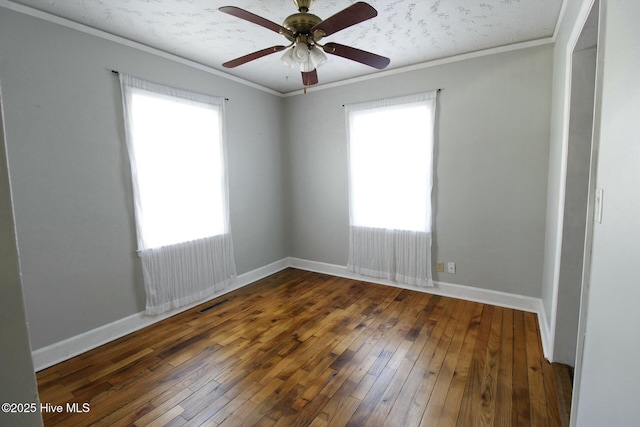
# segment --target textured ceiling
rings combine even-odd
[[[231,69],[224,69],[221,64],[231,59],[274,45],[287,44],[286,39],[274,32],[218,11],[219,6],[229,5],[238,6],[279,24],[289,15],[296,12],[294,4],[291,0],[250,1],[246,0],[40,0],[11,0],[18,3],[186,58],[283,93],[302,88],[300,73],[285,66],[280,60],[280,52]],[[426,0],[418,1],[398,0],[392,1],[368,0],[378,12],[378,16],[325,38],[322,43],[331,41],[348,45],[389,57],[391,62],[387,70],[490,48],[552,37],[563,0]],[[371,74],[379,70],[329,54],[329,61],[318,69],[320,84]],[[316,0],[309,11],[325,19],[355,2],[350,0]]]

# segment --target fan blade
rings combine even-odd
[[[354,25],[377,16],[377,12],[373,7],[366,3],[362,2],[357,2],[314,26],[311,30],[311,32],[321,31],[322,37],[327,36]]]
[[[324,51],[327,53],[339,56],[379,69],[383,69],[390,63],[390,59],[379,55],[348,46],[335,43],[328,43],[323,46]]]
[[[306,86],[310,86],[318,83],[318,79],[317,72],[315,69],[310,72],[301,72],[302,76],[303,84]]]
[[[251,61],[282,50],[286,48],[285,46],[279,45],[278,46],[274,46],[257,51],[224,63],[222,65],[226,68],[233,68]]]
[[[245,10],[234,6],[224,6],[219,8],[220,11],[236,17],[253,23],[273,31],[280,34],[286,34],[293,37],[293,33],[289,30],[285,28],[278,24],[261,17]]]

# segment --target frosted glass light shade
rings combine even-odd
[[[322,50],[314,46],[310,49],[305,43],[299,43],[294,47],[287,50],[281,59],[284,64],[291,68],[299,68],[301,72],[310,72],[322,65],[327,61],[327,57],[322,51]]]
[[[281,58],[282,62],[286,65],[291,68],[295,68],[298,64],[294,59],[293,52],[293,47],[292,49],[288,49],[285,53]]]
[[[315,69],[322,65],[327,61],[327,57],[326,56],[322,51],[322,50],[316,47],[315,47],[310,50],[309,57]]]
[[[297,43],[293,50],[292,49],[293,58],[296,62],[301,63],[305,62],[309,56],[310,53],[309,48],[305,43]]]

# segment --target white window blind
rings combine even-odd
[[[436,91],[426,93],[345,106],[348,132],[349,153],[350,236],[349,269],[363,274],[427,286],[432,286],[430,253],[432,216],[431,199],[433,167],[434,127]]]
[[[195,301],[211,294],[225,286],[236,274],[229,228],[224,129],[224,99],[163,86],[120,73],[123,98],[127,144],[131,166],[139,253],[142,259],[147,293],[147,312],[157,313]]]

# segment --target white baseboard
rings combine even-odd
[[[139,312],[124,318],[53,344],[33,351],[32,354],[35,370],[39,371],[133,332],[182,312],[190,309],[207,301],[233,291],[284,269],[289,266],[286,258],[237,276],[232,286],[204,300],[154,316],[147,315],[143,312]]]
[[[529,312],[537,314],[544,356],[549,360],[551,360],[548,350],[550,348],[548,344],[549,330],[541,299],[531,297],[474,287],[442,282],[434,282],[434,287],[422,287],[400,283],[389,280],[365,276],[349,271],[346,266],[342,266],[290,257],[287,262],[290,267],[352,279],[365,281],[438,295],[451,297],[498,306]]]
[[[536,313],[538,318],[544,355],[550,360],[548,340],[549,330],[541,299],[479,288],[436,281],[433,288],[420,287],[361,275],[352,272],[343,266],[289,257],[251,271],[238,276],[233,286],[206,299],[213,299],[247,285],[289,267],[352,279],[359,280],[439,295],[457,298]],[[36,350],[32,354],[35,370],[39,371],[150,325],[206,302],[204,300],[155,316],[148,316],[143,311],[116,321]]]
[[[544,308],[542,300],[540,298],[538,304],[539,308],[536,312],[538,317],[538,322],[539,326],[544,357],[550,362],[553,362],[553,354],[552,356],[553,348],[551,338],[550,328]]]

